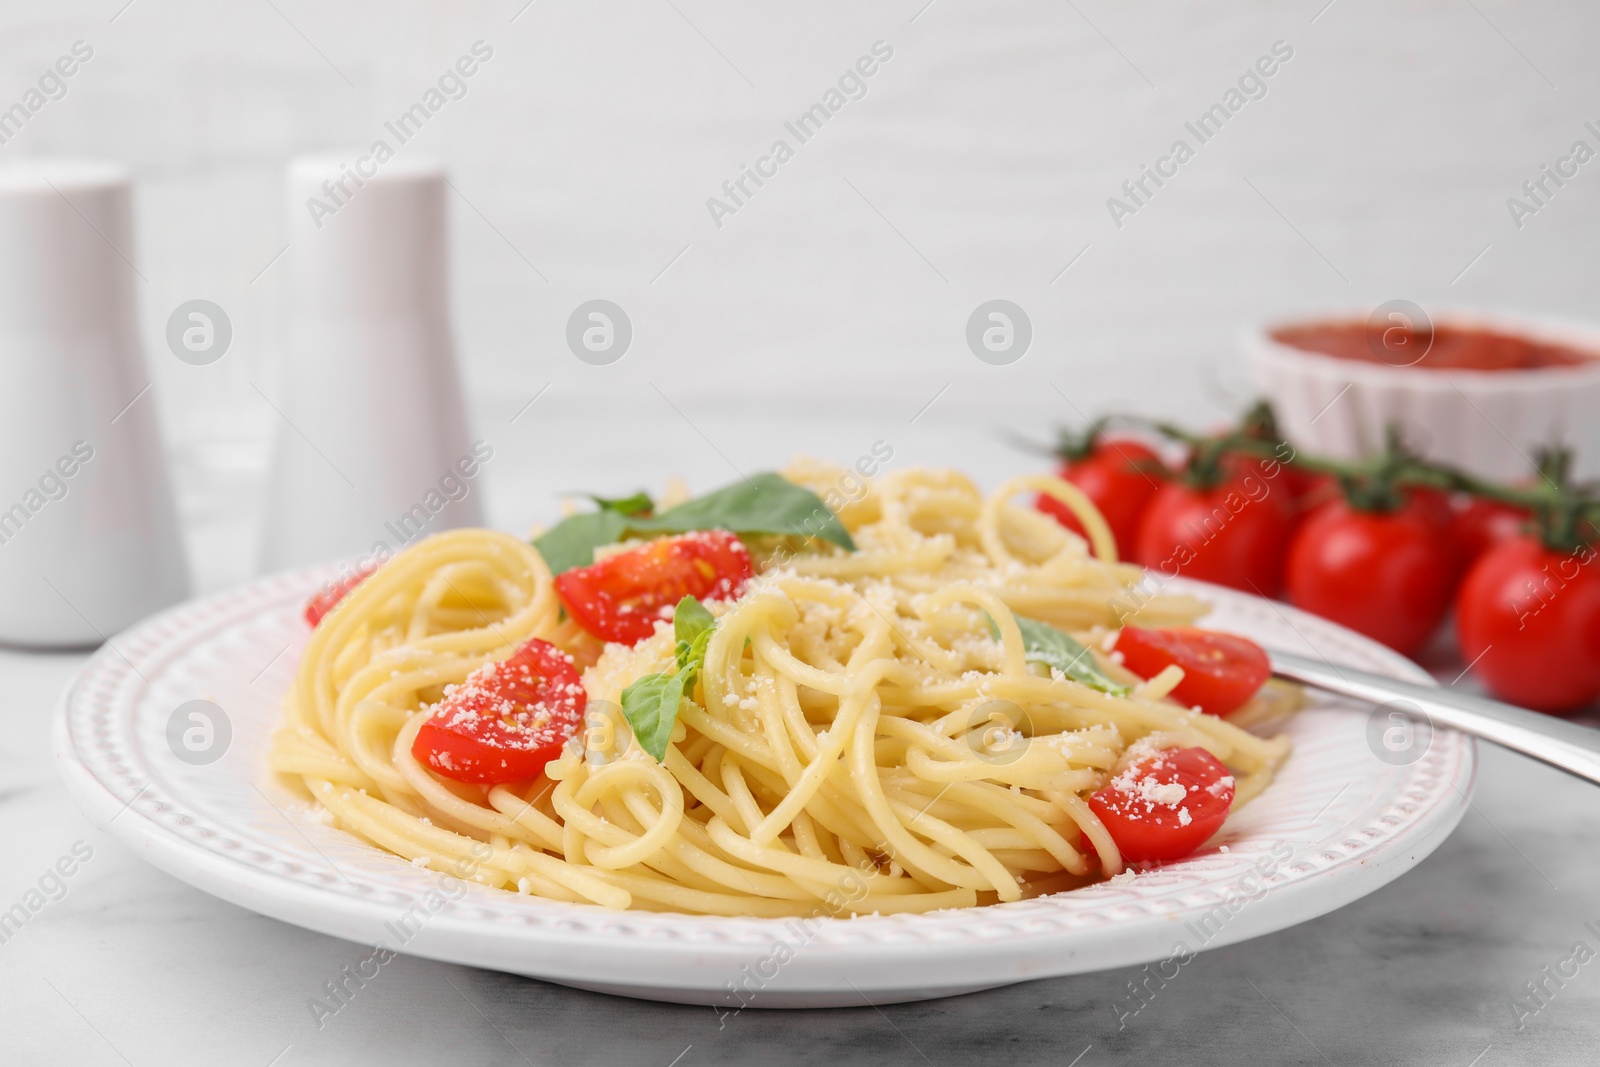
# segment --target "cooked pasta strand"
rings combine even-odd
[[[1167,697],[1183,677],[1175,666],[1143,682],[1107,662],[1105,670],[1133,685],[1126,695],[1108,694],[1030,662],[1017,615],[1082,633],[1088,645],[1133,617],[1146,624],[1192,621],[1205,607],[1191,598],[1133,592],[1144,572],[1118,561],[1107,525],[1080,491],[1052,477],[1017,477],[988,497],[955,471],[905,470],[883,477],[839,512],[860,549],[853,553],[774,540],[757,554],[761,574],[738,601],[708,604],[718,621],[695,689],[683,703],[663,762],[642,752],[615,706],[624,688],[646,674],[672,669],[674,638],[670,624],[635,646],[601,645],[563,616],[548,566],[531,544],[494,530],[456,530],[429,537],[399,554],[353,591],[311,634],[270,755],[273,768],[298,778],[337,826],[405,859],[498,888],[571,903],[742,916],[910,913],[1039,895],[1121,872],[1125,862],[1087,801],[1138,743],[1203,746],[1237,775],[1235,807],[1260,794],[1288,754],[1289,743],[1179,706]],[[451,688],[534,637],[556,644],[588,665],[582,677],[596,729],[580,731],[534,782],[474,785],[441,778],[410,754],[420,728]],[[1090,533],[1084,540],[1016,501],[1037,491],[1065,503]],[[1279,720],[1296,702],[1279,687],[1247,708],[1240,721]],[[787,477],[824,494],[843,472],[801,463]]]

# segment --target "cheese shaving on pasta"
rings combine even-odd
[[[1015,478],[987,496],[956,471],[911,469],[884,475],[838,513],[858,551],[784,538],[749,538],[759,575],[736,601],[708,603],[717,624],[660,763],[638,746],[619,707],[622,690],[645,675],[674,669],[671,621],[636,646],[601,645],[564,616],[548,566],[530,543],[490,529],[455,530],[427,538],[387,561],[316,628],[306,646],[271,753],[271,767],[300,782],[338,827],[416,864],[462,872],[487,886],[578,904],[740,916],[906,913],[1010,901],[1122,874],[1125,864],[1087,799],[1128,765],[1134,746],[1202,746],[1236,775],[1235,808],[1261,793],[1290,750],[1286,737],[1266,738],[1165,698],[1182,674],[1136,679],[1102,651],[1116,627],[1190,622],[1206,609],[1202,601],[1150,591],[1142,569],[1118,562],[1107,524],[1075,487],[1049,476]],[[411,755],[416,733],[447,691],[533,637],[552,642],[579,662],[589,707],[584,726],[533,782],[476,786],[434,775]],[[1028,657],[1017,616],[1075,635],[1117,691],[1102,691]],[[1079,515],[1087,540],[1027,505],[1028,494],[1049,493]],[[784,476],[824,493],[844,472],[818,463],[797,463]]]

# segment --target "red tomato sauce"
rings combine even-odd
[[[1577,366],[1592,363],[1597,354],[1562,345],[1479,329],[1435,325],[1430,332],[1399,326],[1380,332],[1362,321],[1282,327],[1270,334],[1279,343],[1336,358],[1436,370],[1508,371]],[[1425,350],[1426,354],[1412,363],[1412,354]]]

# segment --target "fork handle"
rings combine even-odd
[[[1481,697],[1432,686],[1418,685],[1324,661],[1269,649],[1275,676],[1376,705],[1395,704],[1393,709],[1415,720],[1417,710],[1433,725],[1445,726],[1528,756],[1600,785],[1600,731],[1546,715]]]

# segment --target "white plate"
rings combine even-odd
[[[1417,864],[1444,840],[1467,810],[1477,758],[1470,738],[1440,730],[1423,756],[1406,766],[1383,762],[1368,745],[1369,709],[1322,695],[1288,727],[1296,749],[1271,789],[1235,816],[1205,852],[1134,879],[1016,903],[924,915],[788,921],[609,911],[465,885],[445,902],[440,877],[322,824],[266,767],[267,743],[308,631],[300,617],[303,602],[334,570],[319,568],[272,577],[165,612],[115,638],[86,664],[64,694],[56,725],[56,756],[69,790],[87,815],[160,868],[212,894],[277,919],[361,943],[635,997],[729,1007],[823,1007],[929,999],[1035,979],[1149,962],[1245,940],[1320,916],[1379,888]],[[1206,624],[1400,678],[1429,681],[1416,665],[1338,626],[1282,606],[1199,583],[1175,582],[1171,588],[1199,594],[1216,606]],[[198,697],[216,702],[231,722],[232,742],[218,761],[197,767],[176,759],[165,738],[175,708]],[[1256,890],[1252,874],[1275,852],[1293,856]]]

